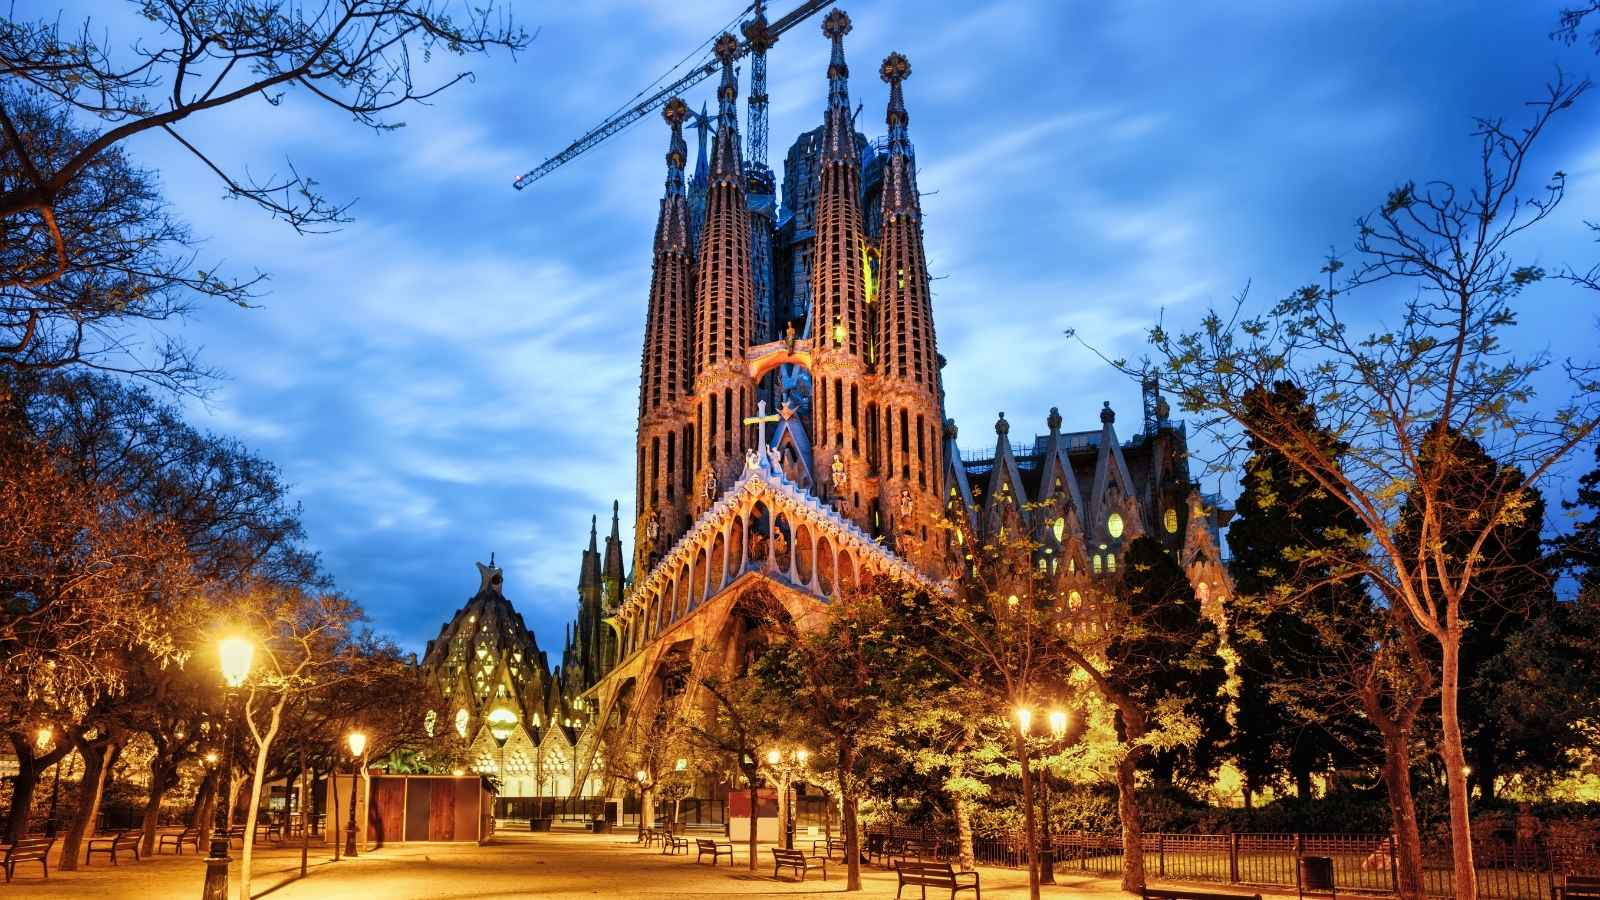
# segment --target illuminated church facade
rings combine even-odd
[[[787,154],[781,206],[765,162],[743,156],[737,114],[736,39],[726,34],[715,45],[722,69],[710,146],[701,115],[697,166],[687,176],[689,106],[676,97],[662,110],[669,132],[644,330],[636,452],[635,546],[625,554],[614,508],[611,534],[600,554],[594,529],[580,569],[578,614],[554,674],[508,669],[505,659],[540,659],[531,636],[498,607],[491,581],[431,644],[425,663],[449,682],[475,749],[492,768],[494,708],[515,716],[519,752],[542,749],[562,758],[561,792],[534,785],[541,795],[615,795],[621,788],[601,740],[645,741],[649,725],[690,698],[697,670],[735,671],[762,641],[762,614],[750,601],[777,602],[797,624],[816,620],[833,600],[876,574],[937,587],[961,559],[945,523],[954,518],[980,539],[1007,522],[1023,522],[1041,546],[1038,561],[1067,591],[1117,577],[1123,547],[1140,535],[1157,539],[1181,560],[1204,600],[1220,604],[1232,591],[1220,558],[1218,531],[1229,512],[1201,492],[1188,467],[1186,434],[1152,386],[1146,386],[1140,428],[1123,441],[1109,403],[1098,410],[1099,427],[1063,432],[1063,417],[1052,408],[1031,439],[1011,436],[1012,421],[999,414],[992,446],[963,452],[947,415],[904,85],[912,70],[904,55],[889,53],[877,72],[888,87],[885,137],[871,141],[855,130],[844,42],[851,20],[836,9],[822,23],[830,48],[822,126],[798,138]],[[500,630],[481,657],[473,636]]]

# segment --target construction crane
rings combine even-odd
[[[754,18],[741,29],[746,38],[739,43],[735,58],[753,53],[750,104],[750,159],[765,168],[767,135],[766,53],[783,33],[832,4],[835,0],[808,0],[770,24],[765,21],[760,0],[745,9],[754,12]],[[629,107],[620,110],[562,150],[514,180],[513,187],[521,190],[581,155],[665,104],[669,98],[679,95],[717,71],[718,64],[714,56],[707,56],[682,76]]]

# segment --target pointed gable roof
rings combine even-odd
[[[1060,490],[1071,511],[1081,518],[1085,513],[1082,496],[1068,454],[1067,442],[1063,440],[1060,430],[1063,421],[1058,409],[1052,406],[1047,422],[1048,432],[1040,462],[1040,485],[1036,499],[1044,503],[1057,499],[1057,481],[1061,484]]]
[[[1105,506],[1105,498],[1110,486],[1115,483],[1124,497],[1134,497],[1134,484],[1114,429],[1115,414],[1107,400],[1100,414],[1102,428],[1092,490],[1089,500],[1091,521],[1086,523],[1090,529],[1098,529],[1111,512],[1122,512],[1120,507],[1114,509]]]
[[[1019,467],[1012,450],[1008,435],[1010,426],[1005,417],[1004,412],[1000,412],[995,427],[997,438],[995,459],[983,502],[983,508],[986,518],[995,511],[997,503],[1007,497],[1018,512],[1028,499],[1022,480]]]

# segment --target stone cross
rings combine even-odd
[[[765,399],[758,403],[757,416],[742,419],[744,425],[758,425],[758,449],[764,453],[767,443],[765,435],[765,427],[767,423],[775,423],[781,421],[781,416],[776,414],[767,416]]]

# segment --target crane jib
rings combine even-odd
[[[538,166],[515,179],[513,185],[517,190],[521,190],[610,137],[664,104],[666,100],[705,79],[717,70],[716,61],[710,61],[696,67],[671,84],[662,88],[638,104],[611,117]],[[832,4],[835,0],[809,0],[768,26],[768,34],[774,39],[811,15]],[[750,52],[751,45],[748,39],[739,43],[734,58],[741,58]]]

